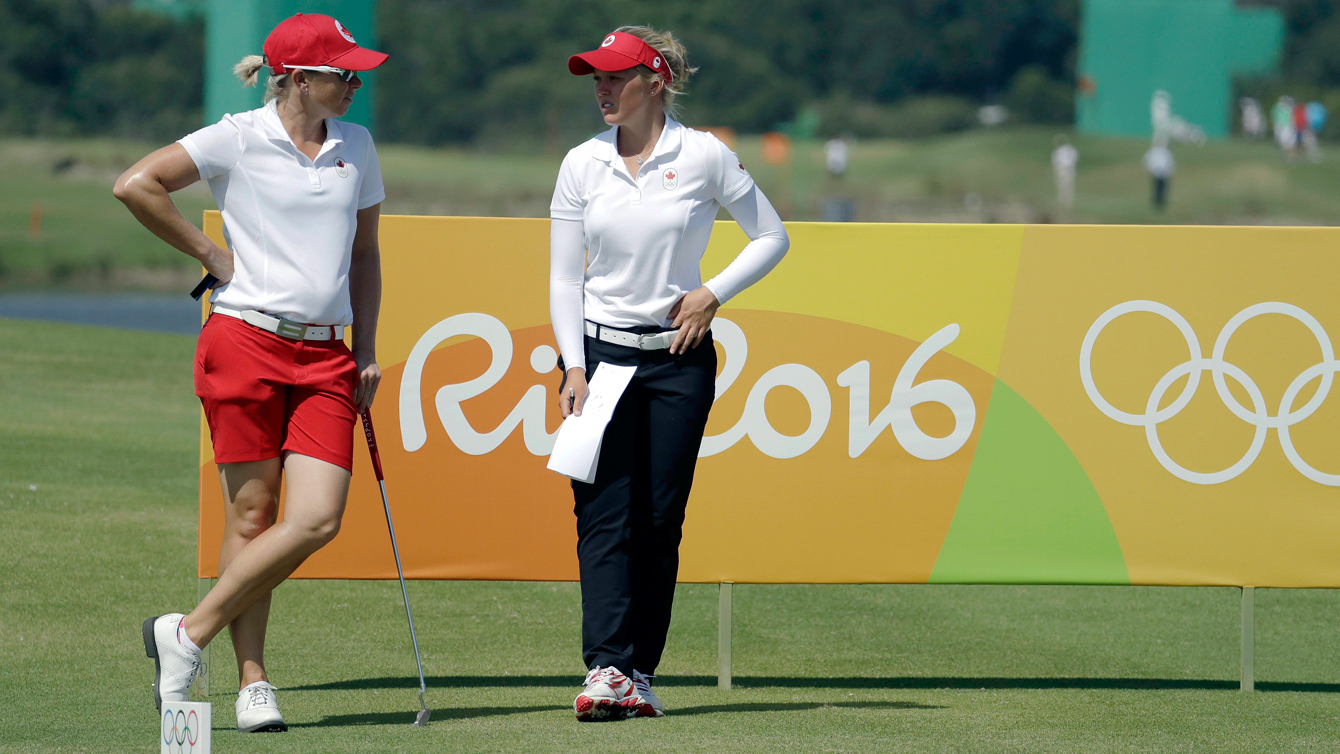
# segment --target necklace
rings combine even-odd
[[[640,166],[644,164],[644,155],[649,153],[655,147],[655,143],[653,142],[646,148],[634,156],[635,158],[636,164]]]

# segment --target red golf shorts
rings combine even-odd
[[[209,317],[199,336],[194,366],[195,390],[203,405],[212,438],[216,464],[253,461],[279,457],[285,450],[320,459],[352,471],[353,430],[357,414],[353,398],[358,370],[344,341],[292,341],[229,316],[216,314]]]

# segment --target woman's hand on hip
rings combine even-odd
[[[230,282],[234,275],[234,253],[228,249],[216,246],[203,263],[208,272],[219,281],[212,287],[218,287]]]
[[[574,367],[567,370],[566,377],[566,383],[560,391],[559,400],[559,408],[564,419],[571,414],[581,415],[582,408],[589,391],[584,368]]]
[[[707,287],[701,287],[684,295],[671,309],[672,327],[676,328],[677,332],[669,350],[671,354],[683,354],[699,345],[708,331],[720,305],[715,295]]]
[[[354,394],[354,400],[357,411],[361,413],[370,407],[373,402],[382,375],[379,367],[374,357],[354,354],[354,358],[358,374]]]

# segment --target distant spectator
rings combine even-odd
[[[1298,136],[1293,117],[1294,101],[1291,97],[1281,96],[1272,109],[1271,119],[1275,140],[1288,159],[1293,159],[1296,153]]]
[[[1266,130],[1266,120],[1260,104],[1254,97],[1242,97],[1240,101],[1242,130],[1244,135],[1251,139],[1258,139],[1264,137]]]
[[[1204,144],[1206,139],[1203,129],[1174,114],[1171,95],[1163,90],[1156,90],[1151,100],[1150,110],[1154,144],[1165,146],[1171,141],[1188,142],[1200,146]]]
[[[1155,144],[1144,156],[1143,163],[1153,180],[1152,204],[1155,211],[1163,211],[1166,206],[1170,180],[1175,168],[1175,161],[1171,152],[1166,146]]]
[[[1308,103],[1306,107],[1307,119],[1309,127],[1313,132],[1319,136],[1323,132],[1328,119],[1328,110],[1325,105],[1317,101],[1313,101]]]
[[[1057,185],[1058,201],[1062,207],[1068,209],[1072,207],[1074,202],[1076,169],[1079,156],[1078,150],[1071,144],[1065,135],[1058,135],[1054,141],[1055,147],[1051,159]]]
[[[1321,102],[1311,101],[1305,107],[1305,119],[1307,127],[1304,144],[1309,160],[1317,164],[1323,159],[1319,144],[1319,137],[1325,127],[1328,116],[1328,110]]]
[[[824,148],[826,170],[834,177],[842,177],[847,170],[849,159],[849,145],[843,137],[837,137],[826,142]]]

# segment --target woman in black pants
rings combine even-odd
[[[571,57],[568,68],[574,75],[593,75],[596,99],[609,130],[570,151],[561,168],[551,208],[551,319],[567,371],[559,402],[563,415],[581,411],[589,376],[600,362],[637,368],[606,430],[594,483],[573,482],[583,603],[583,653],[588,672],[584,690],[573,703],[578,721],[664,714],[650,683],[661,657],[670,621],[683,520],[701,440],[714,397],[717,360],[709,329],[718,307],[769,272],[785,254],[790,243],[780,219],[735,155],[713,135],[688,129],[668,116],[690,73],[683,46],[670,35],[644,27],[622,27],[606,37],[598,49]],[[752,240],[730,266],[704,285],[699,268],[719,208],[724,206]]]

